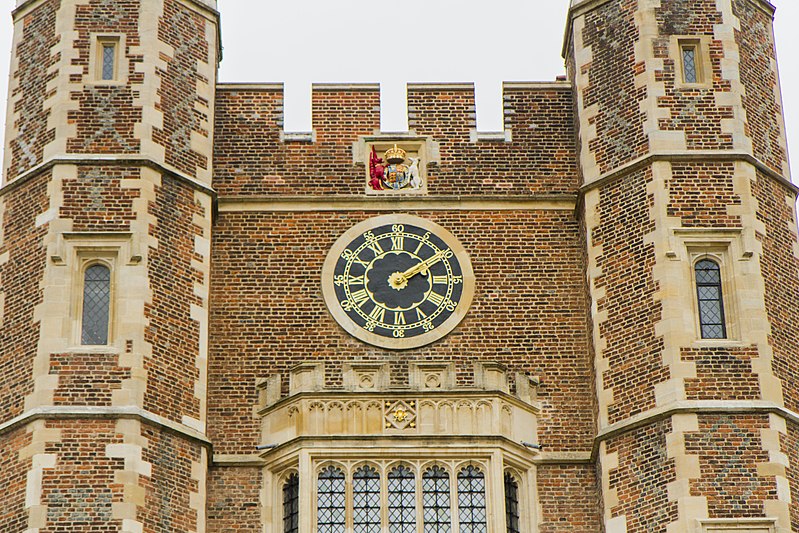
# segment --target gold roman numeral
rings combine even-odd
[[[360,276],[349,276],[348,279],[348,284],[351,285],[364,285],[364,276],[362,275]]]
[[[384,252],[378,240],[371,241],[373,242],[368,243],[368,248],[369,248],[374,252],[375,256],[379,256],[383,254]]]
[[[445,298],[445,297],[435,292],[431,292],[428,298],[428,300],[434,304],[434,305],[439,306],[444,302]]]
[[[369,315],[369,317],[377,322],[383,322],[384,320],[386,310],[380,306],[376,306]]]
[[[428,316],[418,307],[414,310],[416,310],[417,318],[418,321],[420,321],[426,318]]]
[[[447,285],[449,282],[449,277],[445,275],[442,275],[438,276],[434,276],[433,279],[433,283],[436,284],[442,284]]]
[[[394,324],[397,325],[406,325],[406,320],[404,314],[404,312],[400,311],[396,312],[395,311]]]
[[[396,251],[397,250],[404,250],[404,235],[400,234],[391,235],[391,240],[392,250]]]
[[[365,288],[355,292],[351,294],[351,297],[355,302],[359,307],[368,300],[369,300],[369,296]]]

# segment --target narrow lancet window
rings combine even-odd
[[[81,338],[81,345],[107,345],[109,336],[110,295],[111,297],[110,270],[106,265],[96,264],[87,268],[84,275]]]
[[[116,64],[116,43],[112,42],[102,42],[102,57],[101,79],[104,81],[110,81],[115,79]]]
[[[398,466],[388,473],[388,511],[389,533],[416,533],[416,502],[415,477],[413,472],[405,466]]]
[[[506,473],[504,479],[505,493],[506,533],[520,533],[519,497],[519,487],[517,481],[510,473]]]
[[[695,274],[698,300],[701,335],[702,339],[727,339],[722,292],[721,272],[719,266],[715,261],[704,259],[695,264]]]
[[[299,476],[296,474],[291,474],[283,485],[283,533],[298,533],[299,529],[298,516],[299,518]]]
[[[321,471],[318,476],[317,495],[317,527],[318,533],[345,533],[346,509],[345,476],[340,469],[330,466]]]
[[[485,478],[483,473],[473,466],[468,466],[460,471],[458,475],[458,509],[459,533],[487,533],[486,495],[485,490]]]
[[[683,45],[681,51],[682,55],[683,77],[683,81],[686,83],[698,83],[697,54],[697,48],[693,45]]]
[[[449,474],[441,467],[435,466],[425,472],[422,478],[422,494],[424,529],[424,533],[451,533],[451,507]]]
[[[380,502],[380,476],[373,467],[365,466],[358,469],[353,476],[353,519],[354,533],[380,533],[381,529]]]

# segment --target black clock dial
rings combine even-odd
[[[325,298],[336,320],[355,336],[374,344],[397,349],[422,345],[444,335],[460,321],[471,300],[473,289],[473,277],[466,253],[454,237],[442,228],[426,220],[404,215],[390,215],[363,222],[342,236],[331,251],[324,268]]]
[[[463,275],[461,267],[448,245],[438,236],[422,228],[407,224],[386,224],[371,229],[353,239],[342,252],[334,270],[334,281],[336,296],[342,308],[357,325],[380,336],[406,338],[421,335],[438,327],[454,312],[463,292]]]

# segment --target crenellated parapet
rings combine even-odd
[[[408,113],[409,131],[400,135],[380,132],[380,94],[378,85],[314,84],[312,95],[312,132],[305,134],[283,132],[283,97],[281,85],[254,85],[222,84],[218,85],[214,162],[215,168],[214,187],[222,197],[364,195],[368,190],[369,151],[358,150],[364,141],[386,144],[429,140],[436,146],[425,155],[426,177],[424,194],[440,196],[521,196],[571,194],[576,193],[572,92],[568,82],[547,83],[506,83],[504,87],[504,131],[495,133],[478,132],[476,128],[474,88],[472,84],[408,84]]]

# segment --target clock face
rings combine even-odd
[[[347,231],[331,249],[323,269],[323,292],[327,305],[335,319],[344,329],[365,342],[391,349],[405,349],[425,345],[444,336],[460,322],[469,306],[474,292],[474,278],[468,256],[456,238],[440,226],[427,220],[407,215],[387,215],[366,220]]]

